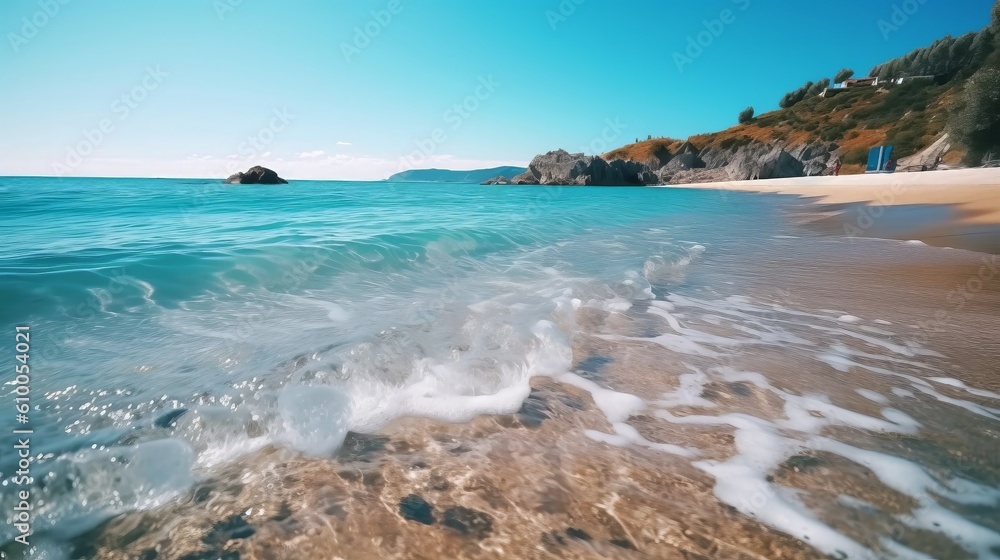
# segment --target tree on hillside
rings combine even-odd
[[[955,133],[968,146],[967,163],[978,164],[987,153],[993,152],[994,157],[1000,156],[1000,64],[990,64],[977,72],[967,83],[965,95],[965,108],[958,116]]]
[[[951,74],[961,70],[971,68],[974,72],[977,52],[981,53],[986,45],[990,45],[988,50],[992,50],[993,35],[988,27],[980,32],[972,32],[957,38],[949,35],[935,41],[927,47],[916,49],[905,55],[876,66],[868,74],[873,77],[888,78],[923,75],[940,75]]]
[[[1000,30],[1000,0],[998,0],[993,6],[991,12],[991,24],[994,30]]]
[[[998,46],[995,34],[990,28],[986,28],[976,35],[969,49],[971,54],[970,73],[981,67]]]
[[[854,76],[854,70],[849,68],[845,68],[836,73],[833,82],[838,84],[843,82],[849,79]]]
[[[806,92],[804,98],[813,97],[818,95],[828,88],[830,84],[830,78],[825,78],[809,87]]]
[[[741,124],[746,124],[752,121],[755,113],[755,109],[751,106],[745,109],[739,114],[738,121]]]
[[[814,86],[814,83],[810,81],[800,88],[786,94],[779,102],[779,107],[786,109],[791,107],[805,99],[809,90]]]

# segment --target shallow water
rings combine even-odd
[[[805,231],[786,218],[800,209],[792,198],[678,189],[536,188],[301,182],[282,187],[224,186],[214,181],[102,179],[5,179],[0,179],[5,245],[0,251],[0,324],[31,325],[34,541],[50,557],[316,557],[711,557],[988,558],[1000,556],[1000,380],[998,376],[1000,291],[996,256],[875,239],[848,239]],[[0,455],[4,513],[12,512],[14,456]],[[16,428],[12,403],[0,418],[2,434]],[[0,542],[15,536],[6,523]]]

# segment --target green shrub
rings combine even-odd
[[[928,133],[928,124],[926,119],[918,117],[904,120],[899,123],[888,131],[886,143],[894,146],[893,157],[897,159],[907,157],[915,154],[926,147],[924,140]]]
[[[741,111],[738,117],[738,122],[741,124],[746,124],[752,121],[754,116],[754,108],[751,106]]]
[[[832,124],[828,126],[820,131],[820,136],[823,141],[832,142],[839,141],[851,127],[845,121],[840,123]]]
[[[777,111],[768,113],[755,119],[755,123],[762,128],[767,128],[772,127],[782,122],[783,118],[780,111]]]
[[[966,86],[963,102],[963,107],[954,120],[954,129],[957,137],[969,148],[966,163],[974,165],[978,165],[986,153],[1000,151],[1000,64],[992,64],[981,69],[971,78]]]
[[[851,78],[854,74],[854,69],[844,68],[837,73],[834,78],[834,83],[842,83],[847,80]]]
[[[863,165],[867,164],[869,152],[869,148],[863,147],[858,147],[846,152],[842,158],[842,163],[847,164],[858,164]]]

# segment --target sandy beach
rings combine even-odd
[[[1000,253],[1000,168],[947,170],[917,173],[874,174],[725,182],[684,185],[683,188],[694,188],[796,195],[807,198],[816,211],[802,217],[802,222],[811,223],[831,232],[840,231],[847,235],[919,240],[931,245],[954,247],[993,253]]]

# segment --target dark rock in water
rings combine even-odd
[[[209,483],[204,484],[196,487],[193,492],[193,498],[196,503],[202,503],[208,500],[211,496],[215,490],[214,486]]]
[[[542,544],[548,547],[552,547],[561,546],[566,544],[565,539],[556,531],[549,532],[543,533],[541,538]]]
[[[501,175],[502,176],[495,177],[487,180],[481,183],[481,185],[510,185],[511,181],[506,177]]]
[[[601,375],[601,370],[608,364],[615,360],[611,357],[599,355],[592,355],[576,364],[575,371],[585,378],[594,381],[600,381],[604,379]]]
[[[230,176],[224,181],[228,184],[287,184],[287,181],[279,177],[275,171],[261,166],[255,166],[244,172],[240,172]]]
[[[539,183],[538,179],[529,171],[527,171],[514,177],[509,181],[513,185],[538,185]]]
[[[341,462],[359,461],[366,462],[371,462],[381,455],[390,441],[390,437],[364,434],[349,431],[346,436],[343,444],[338,453],[338,457]]]
[[[435,519],[433,513],[433,506],[422,498],[414,494],[411,494],[401,499],[399,503],[399,513],[404,519],[417,522],[426,525],[431,525],[435,523]]]
[[[165,414],[154,421],[154,426],[161,428],[166,428],[174,426],[176,420],[187,412],[187,408],[178,408],[180,409],[175,409]]]
[[[608,162],[598,156],[586,156],[581,153],[571,154],[564,150],[557,150],[543,155],[536,156],[529,165],[527,171],[511,180],[512,184],[521,185],[527,184],[550,185],[595,186],[639,186],[659,183],[658,178],[646,164],[619,159]]]
[[[272,521],[281,522],[286,520],[292,517],[293,513],[288,502],[282,502],[281,506],[276,514],[269,519]]]
[[[241,515],[234,515],[229,518],[221,522],[214,524],[211,530],[202,540],[207,544],[225,544],[228,540],[244,539],[253,535],[256,531]]]
[[[742,397],[748,397],[753,395],[753,390],[750,384],[743,382],[734,382],[728,384],[729,389],[735,394]]]
[[[636,548],[630,541],[623,539],[613,539],[609,541],[611,544],[625,549],[636,550]]]
[[[473,450],[464,444],[459,444],[458,446],[451,449],[450,451],[452,454],[459,455],[467,453]]]
[[[811,470],[823,465],[823,461],[818,457],[806,455],[794,455],[785,461],[781,466],[782,469],[798,472]]]
[[[526,427],[533,428],[539,427],[542,423],[550,417],[548,413],[550,410],[543,395],[536,390],[533,389],[516,414],[520,423]]]
[[[447,509],[444,513],[442,523],[447,527],[454,530],[463,535],[470,536],[479,539],[483,538],[491,532],[493,527],[493,518],[489,515],[483,512],[459,506]]]

